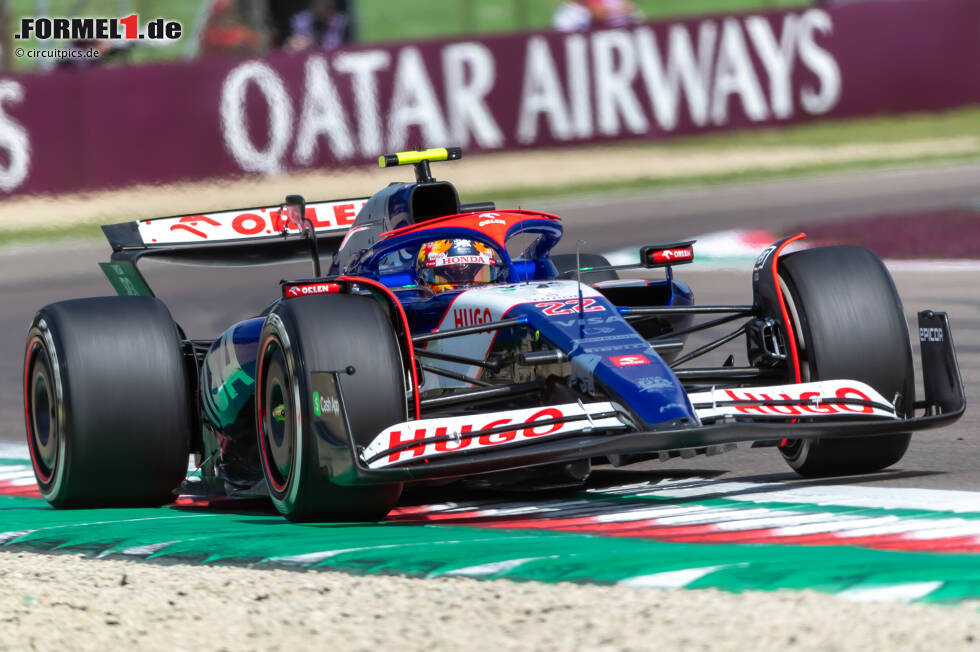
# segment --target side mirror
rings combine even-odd
[[[312,231],[312,224],[305,218],[305,199],[300,195],[286,195],[285,202],[280,205],[280,214],[301,233],[308,230]]]
[[[318,279],[321,275],[320,261],[318,253],[317,238],[313,224],[305,215],[305,199],[299,195],[287,195],[284,203],[280,204],[280,214],[291,224],[297,228],[301,234],[305,234],[310,243],[310,252],[313,264],[314,277]]]

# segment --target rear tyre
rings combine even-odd
[[[590,253],[580,253],[578,263],[576,259],[576,254],[557,254],[550,257],[560,275],[577,270],[579,265],[583,267],[601,267],[610,266],[609,261],[602,255]],[[619,280],[619,274],[614,270],[591,272],[582,272],[581,277],[583,282],[594,283],[610,280]],[[569,278],[575,279],[574,275]]]
[[[354,462],[348,459],[329,462],[330,469],[321,468],[321,460],[327,459],[320,447],[333,446],[340,450],[346,442],[337,435],[332,445],[314,434],[311,373],[355,368],[353,374],[340,377],[351,432],[357,446],[366,446],[384,427],[406,420],[406,391],[400,350],[392,326],[380,305],[369,297],[346,295],[298,297],[278,304],[268,317],[260,338],[256,413],[258,441],[263,471],[271,498],[279,511],[291,521],[381,520],[395,505],[401,493],[402,483],[365,486],[342,486],[331,481],[333,472],[342,472]]]
[[[804,382],[839,378],[859,380],[868,384],[889,400],[900,394],[897,407],[900,414],[912,414],[914,400],[914,372],[908,332],[901,301],[889,273],[878,257],[866,248],[854,246],[817,247],[787,255],[779,260],[779,274],[784,296],[795,332],[801,364],[801,377]],[[807,477],[868,473],[890,466],[902,459],[910,440],[910,433],[842,439],[791,440],[779,450],[792,469]]]
[[[163,504],[173,500],[172,492],[187,474],[192,412],[177,328],[164,304],[157,299],[145,297],[104,297],[57,302],[39,310],[28,333],[24,367],[24,389],[27,442],[41,495],[55,507],[129,506]]]

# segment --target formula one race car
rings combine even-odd
[[[641,246],[634,265],[611,266],[597,254],[549,255],[563,233],[559,217],[529,210],[499,210],[491,203],[461,205],[454,185],[431,177],[430,161],[460,158],[458,147],[382,156],[381,166],[414,164],[416,182],[392,184],[366,199],[306,203],[297,195],[278,206],[163,218],[103,227],[114,253],[102,267],[119,296],[57,302],[40,309],[28,333],[24,371],[27,440],[41,494],[56,507],[168,503],[175,491],[268,497],[291,520],[377,519],[394,507],[405,484],[463,479],[481,486],[542,487],[582,483],[597,462],[619,466],[643,460],[716,452],[739,442],[776,446],[791,467],[806,476],[870,472],[895,464],[904,454],[912,431],[949,424],[961,416],[965,402],[947,316],[930,310],[918,313],[924,397],[916,401],[912,353],[902,305],[886,268],[874,254],[861,247],[837,246],[782,253],[801,233],[767,246],[753,266],[753,305],[696,305],[688,285],[673,277],[673,266],[693,261],[693,241]],[[212,341],[188,340],[136,268],[143,257],[215,264],[268,263],[310,251],[315,276],[282,282],[280,296],[258,316],[234,324]],[[747,366],[690,367],[690,361],[735,339],[744,340]],[[687,334],[727,324],[738,327],[709,343],[684,353]],[[664,268],[663,280],[621,280],[617,273],[626,268]],[[189,452],[195,454],[201,478],[186,480]],[[320,252],[333,254],[328,274],[320,274]]]

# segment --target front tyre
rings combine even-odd
[[[853,246],[818,247],[790,254],[779,260],[779,276],[784,297],[797,340],[803,382],[836,379],[851,379],[865,382],[889,400],[900,394],[897,407],[899,414],[912,415],[914,401],[914,371],[908,332],[901,301],[889,273],[879,258],[867,248]],[[790,467],[807,477],[868,473],[893,465],[903,457],[910,440],[910,433],[879,436],[788,441],[780,450]]]
[[[146,297],[103,297],[58,302],[44,307],[36,315],[28,334],[24,363],[24,394],[27,443],[41,495],[55,507],[131,506],[169,503],[187,471],[192,412],[177,328],[162,301]]]
[[[353,466],[352,452],[335,432],[327,435],[337,441],[327,442],[315,433],[311,373],[354,369],[354,374],[343,374],[341,380],[347,415],[355,445],[366,446],[384,427],[406,420],[406,392],[401,354],[390,322],[379,304],[369,297],[348,295],[322,295],[284,300],[269,315],[259,340],[259,363],[257,372],[256,415],[258,443],[263,471],[272,501],[280,512],[291,521],[379,520],[396,504],[403,486],[399,483],[364,486],[346,486],[335,483],[330,476],[336,467]]]

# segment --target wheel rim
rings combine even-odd
[[[269,426],[270,448],[275,466],[283,477],[288,477],[291,463],[291,442],[287,437],[287,421],[289,412],[284,402],[282,386],[277,378],[270,384],[266,404],[270,412]]]
[[[295,407],[293,406],[291,380],[286,370],[286,362],[282,350],[275,341],[267,342],[263,356],[266,370],[263,379],[260,412],[262,452],[268,479],[276,491],[284,491],[293,470],[294,449],[295,443]]]
[[[49,482],[58,463],[58,453],[61,435],[56,414],[57,402],[47,354],[41,346],[37,346],[28,371],[30,382],[28,394],[29,423],[31,427],[29,442],[33,453],[32,457],[41,483]]]

